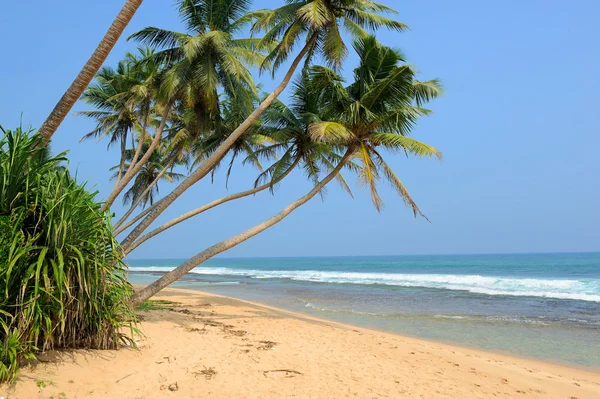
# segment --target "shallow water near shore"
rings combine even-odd
[[[567,254],[463,255],[368,257],[284,258],[212,259],[194,270],[173,286],[199,290],[258,302],[331,320],[418,337],[600,370],[600,253]],[[182,260],[130,260],[130,281],[135,284],[148,284],[180,264]]]

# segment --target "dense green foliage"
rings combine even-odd
[[[431,114],[425,105],[443,93],[438,79],[421,81],[399,50],[384,46],[376,40],[376,32],[383,28],[400,32],[409,27],[391,18],[398,12],[373,0],[288,0],[280,8],[252,10],[248,0],[177,0],[178,10],[186,31],[182,33],[150,26],[130,36],[144,47],[138,48],[138,55],[127,54],[114,70],[106,66],[81,98],[95,108],[81,113],[96,121],[96,128],[88,136],[107,136],[114,142],[121,138],[121,163],[112,169],[117,182],[103,207],[111,206],[119,196],[132,205],[115,225],[117,234],[127,234],[121,242],[124,253],[128,254],[148,239],[219,204],[253,195],[267,188],[272,192],[295,170],[301,170],[315,186],[339,165],[345,154],[349,154],[340,171],[358,176],[358,184],[369,188],[373,204],[379,212],[384,205],[377,189],[381,181],[389,184],[416,216],[424,216],[399,177],[387,162],[389,155],[399,154],[441,158],[441,152],[434,147],[414,139],[410,135],[419,118]],[[240,164],[256,167],[259,171],[253,189],[241,191],[184,213],[142,236],[157,218],[191,187],[206,177],[214,178],[218,169],[226,165],[225,186],[233,169]],[[253,68],[274,73],[285,64],[289,64],[288,72],[271,93],[261,93],[261,84],[255,84],[251,72]],[[342,66],[352,50],[361,62],[354,70],[353,83],[346,86]],[[158,196],[158,182],[180,180],[168,194]],[[350,193],[350,185],[339,172],[334,178]],[[288,102],[280,97],[289,84],[293,84]]]
[[[121,328],[130,325],[133,314],[126,300],[131,294],[131,287],[126,281],[124,267],[108,216],[100,211],[100,206],[94,199],[95,195],[76,182],[62,165],[64,154],[52,158],[38,136],[20,129],[4,131],[0,143],[0,317],[0,381],[11,381],[16,375],[19,361],[32,357],[34,352],[60,348],[114,348],[120,343],[131,343],[130,338],[122,333]]]

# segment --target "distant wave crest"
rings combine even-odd
[[[296,270],[282,270],[278,271],[228,268],[224,267],[198,267],[190,273],[205,275],[218,275],[248,277],[260,279],[287,279],[299,281],[346,284],[379,285],[430,288],[463,291],[480,294],[514,296],[527,296],[600,302],[600,280],[544,279],[497,277],[473,275],[418,274],[340,272],[309,270],[304,271]],[[168,272],[174,267],[158,266],[132,267],[131,271],[158,272]]]

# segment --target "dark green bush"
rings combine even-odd
[[[74,180],[62,163],[65,156],[51,157],[36,135],[17,128],[15,131],[3,131],[4,135],[0,142],[0,307],[0,382],[14,379],[19,361],[32,356],[34,352],[60,348],[115,348],[121,343],[131,343],[129,335],[123,333],[123,327],[131,327],[133,313],[127,302],[132,290],[126,279],[125,269],[107,213],[101,212],[95,196]]]

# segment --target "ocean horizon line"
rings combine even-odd
[[[297,256],[217,256],[210,259],[230,259],[234,260],[251,259],[320,259],[329,258],[333,259],[348,258],[373,258],[396,257],[423,257],[428,256],[432,257],[455,256],[487,256],[534,255],[589,254],[600,254],[600,250],[592,251],[566,251],[544,252],[505,252],[473,253],[451,253],[429,254],[393,254],[371,255],[319,255]],[[158,257],[156,258],[144,257],[134,258],[126,258],[126,260],[133,261],[156,260],[186,260],[190,257]]]

